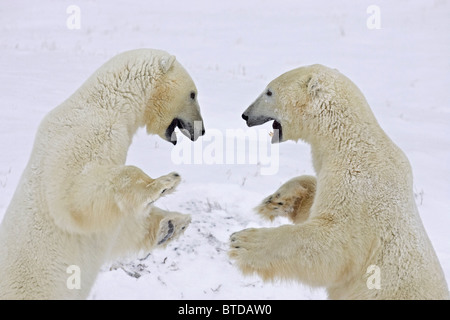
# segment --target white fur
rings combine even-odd
[[[127,152],[137,128],[146,126],[149,133],[157,134],[166,139],[165,131],[172,120],[180,114],[184,115],[186,121],[201,120],[197,101],[190,97],[191,92],[197,92],[192,79],[174,57],[163,51],[142,49],[123,53],[113,58],[101,67],[68,99],[47,115],[40,125],[30,159],[0,227],[0,299],[61,299],[86,298],[102,264],[122,256],[148,251],[157,246],[163,246],[181,234],[190,221],[189,216],[154,208],[153,203],[162,195],[172,191],[181,180],[178,174],[173,173],[156,179],[151,178],[138,168],[125,165]],[[67,286],[67,280],[72,274],[67,272],[73,264],[80,269],[81,289],[72,289]]]
[[[283,141],[301,139],[311,144],[314,168],[317,176],[317,187],[308,189],[305,181],[314,186],[309,177],[301,177],[290,181],[258,207],[258,211],[266,217],[272,218],[278,215],[288,215],[295,224],[272,228],[243,230],[232,235],[230,256],[237,261],[238,267],[245,273],[257,273],[265,279],[277,278],[294,279],[309,285],[326,287],[330,298],[335,299],[449,299],[449,293],[442,269],[422,223],[414,199],[411,167],[405,155],[389,138],[378,124],[361,92],[351,81],[339,72],[320,65],[314,65],[293,70],[284,74],[271,82],[263,93],[245,113],[250,123],[259,117],[275,118],[282,125]],[[287,208],[282,208],[287,203],[305,203],[303,208],[295,208],[303,213],[300,219]],[[373,279],[373,266],[379,267],[381,289],[366,284]],[[290,199],[297,192],[297,202]],[[301,202],[303,198],[315,200]],[[265,93],[271,91],[270,97]]]

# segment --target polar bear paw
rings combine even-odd
[[[160,221],[156,239],[156,244],[159,246],[165,246],[171,241],[177,238],[184,233],[191,221],[191,216],[173,212],[168,216],[164,218]]]
[[[309,212],[313,202],[316,188],[316,178],[312,176],[301,176],[290,180],[284,184],[274,193],[263,200],[255,209],[255,211],[265,218],[271,220],[271,221],[280,216],[289,218],[293,223],[300,223],[305,221],[309,216]]]
[[[256,273],[264,279],[270,279],[275,277],[278,267],[279,259],[277,258],[279,254],[279,248],[276,247],[276,239],[279,239],[278,230],[274,229],[260,228],[250,228],[232,234],[230,238],[230,249],[228,254],[231,259],[235,260],[238,268],[245,274],[251,274]]]
[[[150,198],[148,202],[148,206],[154,202],[162,196],[172,193],[181,181],[181,178],[179,174],[175,172],[173,172],[166,175],[160,177],[156,179],[151,183],[147,185],[147,188],[150,193]]]

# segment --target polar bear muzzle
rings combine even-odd
[[[271,143],[279,143],[283,141],[282,138],[282,126],[279,120],[276,119],[272,117],[262,116],[254,116],[251,111],[248,110],[253,106],[250,106],[242,115],[242,117],[246,122],[249,127],[260,125],[273,120],[272,128],[274,129],[274,132],[271,132],[270,134],[272,138]]]
[[[192,121],[187,121],[180,118],[174,118],[167,128],[165,133],[165,137],[167,141],[171,142],[172,144],[176,145],[177,141],[176,133],[173,131],[178,127],[183,134],[187,137],[193,141],[197,140],[199,136],[203,136],[205,133],[204,125],[202,120]]]

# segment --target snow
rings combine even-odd
[[[127,162],[138,166],[153,177],[177,170],[184,179],[177,192],[157,202],[161,208],[192,214],[192,222],[183,236],[163,250],[155,250],[146,259],[126,261],[103,268],[90,295],[90,299],[325,299],[326,295],[323,289],[312,289],[294,282],[263,283],[257,276],[243,277],[226,256],[230,233],[249,227],[272,227],[288,222],[284,220],[273,223],[263,221],[252,210],[263,198],[276,190],[282,183],[295,176],[313,173],[308,144],[288,142],[279,145],[279,161],[273,174],[262,174],[265,163],[246,160],[243,165],[219,155],[228,152],[225,142],[227,130],[242,130],[247,135],[269,140],[270,125],[249,129],[239,116],[272,79],[284,72],[302,65],[319,63],[337,68],[355,82],[364,93],[380,124],[392,139],[404,150],[411,162],[415,179],[414,186],[420,213],[446,275],[450,280],[450,245],[448,229],[450,222],[450,106],[450,38],[450,2],[445,0],[353,1],[272,1],[266,0],[230,1],[104,1],[83,0],[71,1],[46,0],[36,1],[2,1],[0,8],[0,92],[2,97],[0,127],[0,219],[2,218],[30,155],[36,129],[44,115],[72,94],[92,72],[113,55],[126,50],[144,47],[163,49],[177,56],[196,82],[207,134],[194,144],[182,139],[180,145],[192,151],[202,164],[180,164],[173,161],[179,150],[158,138],[139,131],[131,146]],[[371,16],[370,5],[377,5],[380,13],[380,29],[369,29],[367,21]],[[79,29],[72,29],[71,11],[66,11],[71,4],[80,9]]]

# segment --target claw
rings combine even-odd
[[[174,228],[173,224],[171,220],[168,221],[168,225],[169,229],[168,232],[164,238],[158,242],[158,246],[159,245],[167,241],[174,233]]]

